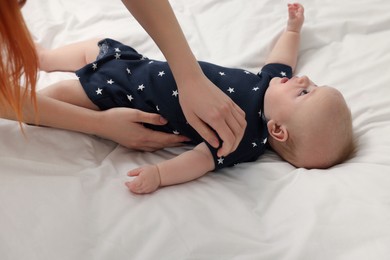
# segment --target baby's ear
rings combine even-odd
[[[271,120],[268,121],[267,126],[269,134],[274,139],[280,142],[284,142],[287,141],[288,137],[288,133],[287,129],[284,125],[280,125],[275,122],[275,121],[271,119]]]

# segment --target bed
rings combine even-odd
[[[383,0],[301,0],[307,11],[296,74],[308,75],[317,83],[335,86],[343,93],[352,111],[354,128],[358,148],[354,157],[344,163],[325,170],[295,168],[270,151],[255,162],[242,164],[207,175],[193,182],[163,188],[149,195],[136,195],[129,192],[124,184],[127,171],[137,166],[170,158],[191,148],[187,146],[162,150],[152,153],[134,151],[95,136],[44,127],[25,126],[25,138],[16,122],[0,119],[0,258],[4,260],[83,259],[103,260],[146,259],[174,259],[339,260],[390,260],[390,2]],[[170,0],[196,58],[226,66],[243,68],[256,73],[264,64],[267,55],[285,26],[287,1],[257,0]],[[76,41],[97,37],[110,37],[129,44],[147,56],[163,60],[163,55],[119,0],[110,1],[98,0],[71,1],[67,0],[29,0],[22,11],[35,40],[46,48],[52,48]],[[38,83],[39,90],[58,80],[76,78],[72,73],[42,73]]]

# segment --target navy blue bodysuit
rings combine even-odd
[[[104,39],[98,43],[100,51],[96,61],[75,72],[90,100],[102,110],[118,107],[126,107],[135,108],[147,112],[158,113],[169,121],[165,126],[145,125],[151,129],[183,135],[190,138],[192,144],[198,144],[204,141],[201,137],[187,122],[179,104],[179,93],[172,73],[167,62],[148,59],[130,47],[111,39]],[[282,64],[266,64],[258,74],[254,74],[242,69],[228,68],[205,62],[199,62],[204,74],[246,112],[247,126],[243,138],[238,147],[234,152],[225,157],[219,158],[216,150],[206,142],[214,158],[215,170],[242,162],[254,161],[263,154],[266,146],[268,133],[263,112],[263,101],[265,93],[270,81],[274,77],[292,77],[292,68]]]

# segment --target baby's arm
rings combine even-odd
[[[133,180],[126,183],[127,187],[134,193],[150,193],[158,189],[159,187],[177,184],[187,182],[198,178],[215,168],[213,157],[209,149],[205,143],[201,143],[195,147],[195,148],[169,160],[164,161],[155,165],[148,165],[140,167],[130,171],[128,175],[137,177]]]
[[[303,6],[297,3],[292,4],[288,4],[288,20],[286,29],[280,37],[271,52],[267,59],[266,64],[273,63],[279,63],[291,66],[292,70],[294,71],[296,66],[299,48],[300,40],[300,33],[304,20],[304,10]]]

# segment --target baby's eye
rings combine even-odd
[[[305,89],[303,89],[299,94],[299,96],[301,96],[305,95],[309,93],[309,91]]]

